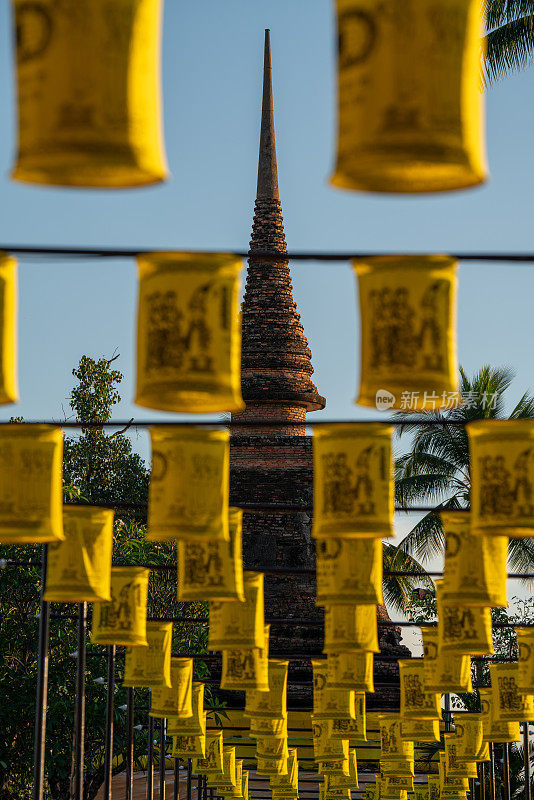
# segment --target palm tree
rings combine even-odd
[[[490,83],[525,68],[532,62],[534,55],[534,0],[485,0],[487,55],[485,65],[485,80]]]
[[[468,437],[464,426],[447,422],[467,422],[479,419],[505,419],[504,397],[514,377],[510,369],[485,366],[470,379],[460,368],[460,384],[462,395],[467,402],[448,412],[427,412],[423,415],[437,424],[408,423],[400,427],[399,434],[410,433],[412,437],[410,452],[397,459],[395,466],[395,484],[396,502],[406,509],[419,505],[431,505],[435,510],[460,509],[469,507],[470,487],[470,471]],[[444,536],[440,516],[429,512],[405,537],[398,548],[399,554],[407,554],[423,562],[444,551]],[[509,564],[512,570],[530,571],[534,563],[534,539],[511,539],[509,546]],[[509,419],[534,418],[534,398],[526,392],[509,415]]]

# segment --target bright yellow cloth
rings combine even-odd
[[[514,538],[534,537],[534,420],[492,420],[471,422],[466,428],[469,439],[471,470],[471,523],[474,534],[502,535]]]
[[[379,714],[378,718],[379,722],[382,759],[386,760],[390,762],[397,761],[413,761],[414,755],[414,743],[410,741],[404,741],[401,736],[401,725],[402,721],[400,713],[392,713],[390,714]]]
[[[460,655],[452,653],[440,653],[438,647],[438,627],[421,627],[423,641],[424,657],[423,661],[425,670],[424,677],[425,690],[443,693],[473,693],[471,674],[471,659],[469,655]]]
[[[408,720],[403,720],[401,724],[401,737],[405,740],[417,742],[440,742],[440,724],[438,719],[430,720],[410,719]]]
[[[138,687],[164,687],[171,688],[171,662],[172,622],[164,623],[152,621],[147,621],[146,628],[148,647],[127,647],[126,650],[123,686]]]
[[[193,717],[193,707],[192,703],[193,693],[192,689],[193,659],[171,657],[171,688],[159,687],[152,689],[151,698],[150,716],[157,718],[173,718],[189,719]]]
[[[340,188],[379,192],[412,193],[448,191],[473,186],[484,181],[487,174],[485,151],[483,95],[481,91],[480,70],[484,30],[482,0],[440,0],[433,5],[430,13],[425,3],[414,0],[388,0],[384,6],[373,0],[337,0],[339,54],[338,63],[338,143],[336,168],[330,183]]]
[[[355,694],[353,690],[344,690],[327,688],[327,661],[323,659],[311,659],[313,674],[313,714],[315,719],[356,719],[355,704]]]
[[[206,715],[204,711],[204,695],[205,687],[204,683],[194,681],[192,685],[191,700],[192,716],[187,718],[179,717],[169,717],[167,723],[167,735],[172,736],[203,736],[206,732]]]
[[[162,181],[168,174],[162,137],[160,71],[160,45],[163,4],[161,0],[117,0],[111,5],[105,0],[81,0],[59,4],[54,0],[41,0],[38,4],[14,0],[17,41],[17,67],[19,134],[18,159],[12,174],[15,180],[56,185],[110,188],[142,185]]]
[[[517,680],[519,691],[523,693],[534,694],[534,629],[520,628],[516,628],[518,648],[518,673]]]
[[[496,721],[494,717],[493,700],[493,689],[484,687],[478,689],[480,697],[481,711],[481,715],[483,719],[483,742],[504,742],[521,741],[520,723],[516,721],[508,722]]]
[[[393,535],[394,492],[391,441],[393,428],[377,423],[363,424],[324,425],[315,429],[313,439],[314,471],[314,513],[312,534],[317,540],[325,537],[362,538],[385,538]]]
[[[152,445],[152,468],[150,477],[147,540],[152,541],[188,540],[195,541],[222,540],[229,542],[229,435],[228,431],[189,427],[160,426],[150,429]]]
[[[455,728],[455,756],[458,762],[471,761],[477,761],[484,752],[483,731],[483,716],[479,713],[463,713],[455,716],[454,726]]]
[[[357,652],[379,652],[376,613],[376,605],[333,605],[325,607],[325,630],[324,653]]]
[[[0,428],[0,521],[0,544],[35,544],[64,540],[63,519],[62,464],[63,456],[63,434],[60,428],[46,425],[14,424]]]
[[[519,673],[517,661],[509,663],[494,663],[489,665],[492,690],[492,708],[491,712],[493,721],[498,722],[528,722],[534,719],[534,708],[532,694],[523,694],[519,691],[518,684]]]
[[[374,658],[372,652],[341,652],[329,654],[327,660],[327,684],[330,689],[352,689],[357,692],[374,692]]]
[[[48,554],[46,584],[44,600],[51,602],[95,602],[111,600],[111,573],[114,511],[88,506],[66,506],[63,511],[63,528],[65,540],[61,542],[51,543],[48,548]]]
[[[268,658],[270,625],[264,626],[265,634],[265,646],[261,648],[234,650],[222,650],[222,670],[220,684],[220,689],[239,691],[246,690],[269,691],[268,674]]]
[[[137,385],[135,402],[139,405],[159,410],[189,413],[239,412],[245,408],[241,393],[240,361],[241,355],[241,332],[239,316],[239,292],[242,261],[233,255],[222,253],[201,254],[173,252],[157,252],[138,256],[139,288],[137,334]]]
[[[149,569],[138,567],[113,567],[111,571],[111,601],[95,603],[93,609],[92,642],[96,644],[109,645],[148,646],[146,631],[147,621],[147,604]]]
[[[281,738],[287,738],[288,734],[287,725],[287,712],[284,716],[262,717],[247,713],[244,715],[250,717],[250,723],[249,738],[257,738],[260,736],[275,736]],[[250,705],[250,697],[249,699],[249,707]]]
[[[383,604],[382,584],[383,562],[382,543],[380,539],[373,538],[365,539],[348,539],[330,537],[317,539],[316,549],[317,605],[340,603],[345,604]]]
[[[330,734],[331,732],[331,720],[325,719],[317,719],[312,714],[312,729],[314,752],[314,757],[316,761],[323,761],[333,759],[348,759],[349,755],[349,744],[348,740],[333,739]]]
[[[363,742],[367,741],[366,725],[366,697],[365,692],[356,692],[354,700],[354,718],[348,717],[332,719],[331,734],[332,738],[343,739],[348,739],[351,744],[358,742]]]
[[[400,707],[401,721],[412,719],[426,720],[441,719],[441,694],[434,692],[426,691],[424,687],[424,665],[423,660],[411,659],[400,659],[398,663],[400,679]]]
[[[193,770],[194,774],[212,775],[222,777],[223,773],[223,730],[207,730],[205,744],[205,757],[201,759],[193,759]]]
[[[243,575],[245,599],[243,603],[209,602],[209,621],[208,650],[265,649],[264,596],[264,574],[245,570]]]
[[[205,744],[206,746],[205,734],[199,735],[180,735],[172,737],[172,757],[177,758],[190,758],[194,757],[203,759],[205,756]]]
[[[287,717],[287,694],[288,660],[268,659],[268,672],[269,692],[252,690],[246,691],[246,701],[245,716],[253,717],[282,718]]]
[[[438,619],[438,652],[445,654],[468,655],[485,655],[494,653],[492,635],[491,608],[485,607],[451,606],[441,600],[441,593],[442,581],[436,581],[436,588]]]
[[[444,733],[445,755],[445,765],[447,778],[453,777],[466,778],[477,778],[477,766],[474,759],[469,760],[465,759],[460,760],[458,757],[458,750],[456,733]]]
[[[352,262],[358,281],[361,326],[360,349],[361,372],[358,404],[381,410],[394,409],[409,412],[456,407],[460,401],[456,347],[456,316],[457,262],[451,256],[380,256]]]
[[[0,251],[0,404],[16,403],[19,399],[17,373],[17,261],[5,253]]]

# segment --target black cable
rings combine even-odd
[[[236,419],[220,420],[212,420],[198,419],[177,421],[173,420],[164,421],[160,420],[112,420],[104,422],[85,422],[65,420],[25,420],[15,423],[8,420],[0,421],[0,426],[7,425],[48,425],[68,429],[99,428],[124,428],[128,430],[138,427],[200,427],[223,428],[274,428],[297,424],[307,427],[321,427],[327,425],[353,425],[382,424],[388,426],[405,427],[425,425],[442,427],[446,425],[465,427],[470,421],[451,419],[437,419],[421,417],[414,414],[412,417],[356,419],[312,420],[299,423],[285,419],[253,420]]]

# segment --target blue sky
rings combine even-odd
[[[271,28],[279,177],[288,244],[291,249],[445,252],[464,250],[534,251],[534,214],[532,193],[534,109],[534,69],[490,88],[487,96],[488,146],[491,180],[483,188],[436,197],[383,197],[339,191],[327,185],[334,158],[335,115],[334,22],[331,1],[307,0],[197,0],[193,3],[166,0],[164,27],[163,68],[166,147],[173,180],[163,185],[126,191],[68,190],[17,184],[8,178],[15,151],[15,98],[9,3],[0,3],[0,229],[0,243],[187,249],[246,249],[250,235],[257,168],[264,28]],[[71,370],[83,353],[96,357],[121,352],[118,365],[125,375],[118,417],[150,417],[150,412],[132,406],[136,283],[135,263],[127,261],[22,262],[20,270],[20,404],[0,409],[0,419],[17,413],[29,418],[61,418],[72,383]],[[470,372],[486,363],[512,365],[518,374],[513,399],[533,387],[531,327],[534,267],[478,264],[461,267],[458,334],[460,363]],[[329,402],[323,416],[352,418],[369,414],[353,405],[358,374],[358,334],[354,281],[349,265],[298,264],[292,266],[294,291],[312,352],[317,387]]]

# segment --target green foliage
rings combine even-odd
[[[503,78],[512,73],[520,71],[531,64],[534,56],[534,0],[486,0],[485,7],[487,35],[486,35],[487,53],[484,68],[486,82],[490,83]]]

